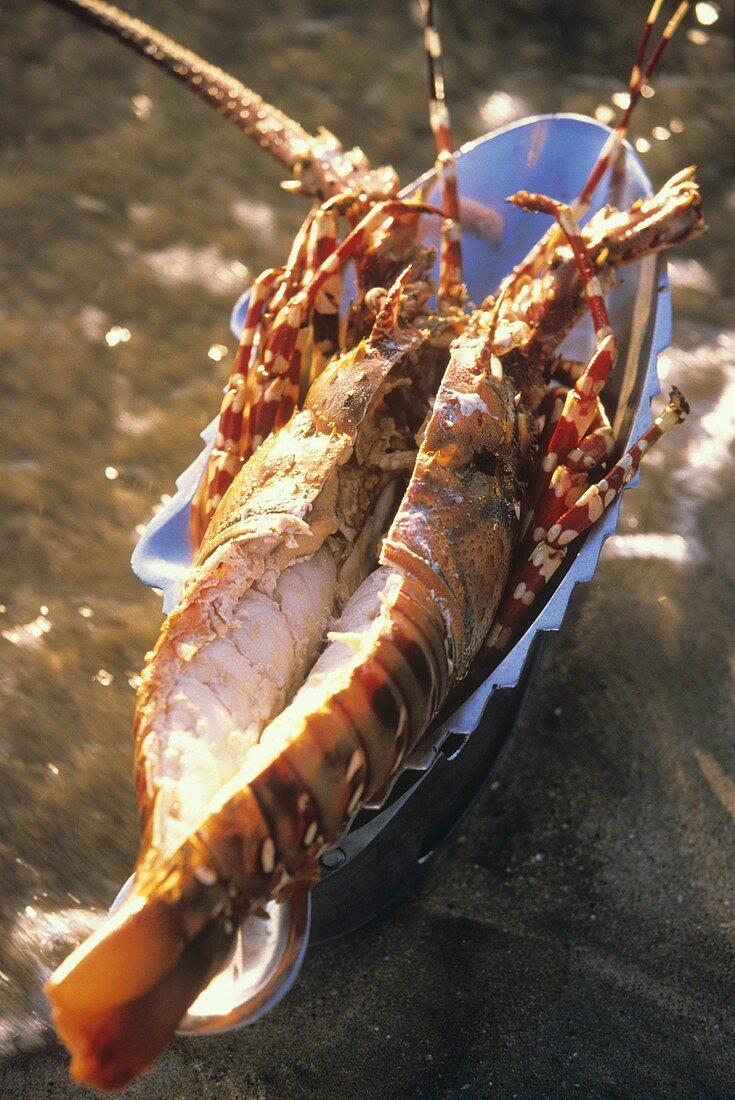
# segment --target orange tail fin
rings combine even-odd
[[[71,1073],[76,1081],[100,1089],[119,1089],[148,1068],[170,1040],[180,1021],[203,987],[222,966],[234,940],[230,923],[214,919],[217,908],[213,891],[209,920],[200,909],[197,929],[187,926],[179,906],[158,899],[152,900],[136,893],[56,970],[45,986],[55,1027],[72,1054]]]

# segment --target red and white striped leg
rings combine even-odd
[[[538,444],[540,453],[545,454],[554,428],[560,417],[570,388],[564,385],[558,386],[554,385],[548,387],[538,406],[536,413],[539,436]]]
[[[573,487],[558,479],[554,490],[549,486],[555,470],[566,458],[570,451],[578,447],[596,420],[606,423],[599,395],[615,365],[617,354],[617,344],[611,328],[609,316],[597,275],[574,214],[569,206],[544,196],[520,191],[509,200],[527,210],[551,214],[555,217],[573,252],[575,260],[589,302],[597,346],[584,369],[567,394],[561,413],[549,438],[540,463],[538,475],[530,497],[531,504],[524,521],[524,531],[533,531],[543,526],[535,514],[540,510],[545,513],[554,509],[557,499],[556,490],[565,484],[564,494]]]
[[[301,225],[292,243],[283,276],[269,303],[264,326],[265,330],[269,331],[274,318],[297,291],[308,275],[309,251],[312,230],[318,209],[312,208]]]
[[[618,464],[596,484],[587,489],[577,501],[567,510],[549,530],[545,539],[534,548],[514,582],[513,587],[504,600],[483,650],[485,656],[490,657],[504,651],[528,615],[528,610],[563,562],[569,545],[595,522],[620,494],[635,473],[648,450],[674,425],[682,422],[689,409],[686,400],[677,388],[672,387],[669,403],[664,411],[626,453]]]
[[[597,414],[584,438],[578,446],[569,451],[564,463],[571,472],[589,471],[601,465],[608,460],[612,453],[614,442],[613,431],[602,405],[598,402]]]
[[[359,250],[373,233],[389,229],[394,217],[407,210],[420,213],[441,214],[436,208],[427,204],[410,201],[392,200],[374,205],[362,220],[335,249],[316,271],[310,273],[299,290],[280,310],[263,345],[258,365],[252,375],[252,386],[249,385],[249,409],[247,454],[252,453],[273,429],[277,421],[282,422],[279,413],[280,403],[285,400],[297,402],[299,386],[293,371],[293,362],[298,336],[303,324],[309,319],[318,294],[347,259]]]
[[[309,386],[321,372],[328,361],[339,350],[340,306],[342,289],[341,272],[339,267],[324,283],[315,297],[311,321],[313,345],[308,377]],[[335,209],[323,208],[317,212],[312,230],[309,268],[315,270],[322,266],[334,252],[337,246],[337,213]]]
[[[253,372],[257,369],[260,350],[255,340],[268,330],[273,311],[293,293],[302,277],[314,214],[313,209],[307,215],[294,240],[285,268],[268,270],[255,279],[232,375],[220,409],[220,419],[214,448],[210,456],[205,474],[192,503],[190,529],[193,546],[198,546],[219,503],[247,457],[248,390],[252,383]]]
[[[523,562],[535,544],[544,540],[550,527],[579,499],[587,487],[590,471],[602,465],[611,456],[614,440],[613,433],[602,406],[598,404],[598,411],[588,433],[577,447],[570,451],[565,460],[555,468],[545,492],[528,521],[524,521],[522,529],[526,533],[518,557]]]
[[[270,296],[279,279],[283,276],[283,269],[268,269],[255,279],[233,368],[221,406],[214,448],[210,454],[206,470],[191,505],[190,522],[190,534],[195,548],[199,546],[209,523],[222,497],[244,462],[239,453],[239,442],[242,437],[246,387],[256,338],[261,330],[262,319]]]
[[[521,558],[537,543],[544,540],[550,527],[581,497],[587,487],[588,475],[585,471],[572,471],[563,463],[554,470],[545,494],[535,511],[525,540]]]

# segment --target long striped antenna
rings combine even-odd
[[[662,33],[647,62],[642,61],[653,29],[664,0],[653,0],[639,42],[629,81],[629,99],[615,127],[606,140],[578,196],[571,205],[577,218],[581,218],[589,208],[594,193],[606,171],[618,154],[627,136],[632,113],[655,69],[667,45],[691,6],[691,0],[682,0]],[[540,239],[517,266],[508,278],[513,281],[523,276],[538,274],[562,238],[561,228],[553,226]]]
[[[313,139],[298,123],[267,103],[256,93],[234,78],[144,22],[103,0],[50,0],[54,4],[72,12],[104,31],[160,67],[167,69],[175,78],[188,86],[226,118],[264,147],[268,153],[290,170],[306,154]]]
[[[371,169],[361,150],[345,151],[337,138],[325,131],[313,136],[295,121],[238,80],[147,24],[104,0],[49,0],[53,4],[71,12],[109,34],[178,79],[258,144],[264,150],[298,178],[289,188],[323,199],[347,191],[363,192],[378,198],[391,198],[397,190],[397,179],[393,170],[388,168]]]
[[[459,199],[456,165],[451,135],[449,112],[446,103],[441,43],[435,20],[433,0],[421,0],[429,83],[430,123],[434,136],[437,153],[435,164],[442,195],[441,202],[443,213],[439,295],[440,302],[460,303],[464,300]]]
[[[664,50],[691,6],[691,0],[682,0],[664,29],[646,64],[643,59],[651,34],[664,0],[654,0],[645,23],[630,76],[628,104],[622,111],[614,129],[602,149],[574,205],[575,213],[579,218],[588,209],[593,195],[605,172],[616,156],[628,133],[632,113],[659,62]]]

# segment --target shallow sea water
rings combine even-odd
[[[622,1096],[726,1097],[734,1090],[735,799],[734,642],[735,341],[732,222],[735,212],[732,16],[725,5],[699,4],[668,54],[632,134],[656,185],[687,163],[698,163],[710,233],[671,256],[676,337],[661,362],[662,380],[682,386],[693,414],[647,461],[640,489],[629,494],[594,581],[576,593],[564,629],[555,637],[497,776],[460,843],[420,891],[394,914],[341,942],[311,951],[297,989],[255,1029],[207,1041],[176,1041],[149,1078],[128,1090],[135,1097]],[[71,935],[80,938],[128,875],[137,843],[130,736],[135,676],[159,628],[160,602],[129,570],[136,532],[199,449],[198,432],[213,414],[235,350],[227,324],[231,303],[254,274],[284,257],[303,208],[278,188],[279,170],[187,92],[116,44],[40,0],[0,0],[0,285],[0,883],[0,1096],[72,1096],[63,1055],[49,1034],[38,984]],[[130,9],[243,79],[312,129],[321,123],[410,181],[432,163],[417,5],[345,0],[192,0],[186,5],[140,0]],[[535,112],[578,111],[608,121],[611,97],[623,91],[646,4],[454,1],[439,9],[456,142]]]

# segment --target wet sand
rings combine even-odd
[[[548,645],[537,680],[492,784],[459,841],[407,903],[358,933],[310,950],[299,982],[283,1003],[253,1028],[217,1038],[174,1042],[150,1075],[123,1095],[165,1100],[428,1097],[727,1098],[735,1093],[734,1013],[735,729],[732,705],[735,645],[733,295],[733,138],[732,22],[724,12],[712,27],[693,20],[672,48],[633,132],[656,184],[692,160],[699,163],[710,233],[672,257],[676,336],[660,367],[690,398],[693,416],[648,459],[640,487],[625,496],[618,536],[607,545],[594,581],[576,592],[564,628]],[[209,111],[148,66],[46,4],[16,0],[3,4],[2,215],[0,514],[0,801],[5,819],[0,841],[0,1097],[85,1096],[68,1082],[65,1055],[48,1034],[38,997],[39,969],[54,957],[65,919],[43,915],[101,910],[127,875],[136,847],[130,736],[134,676],[159,627],[160,601],[129,573],[135,531],[193,456],[233,359],[228,310],[245,280],[284,255],[302,207],[277,189],[279,173]],[[322,123],[411,179],[432,162],[420,37],[408,4],[252,3],[247,34],[235,0],[201,0],[177,15],[161,0],[134,10],[244,79],[311,127]],[[593,113],[624,88],[640,15],[611,2],[559,5],[552,23],[547,4],[487,6],[464,1],[440,9],[457,142],[528,113],[558,109]]]

